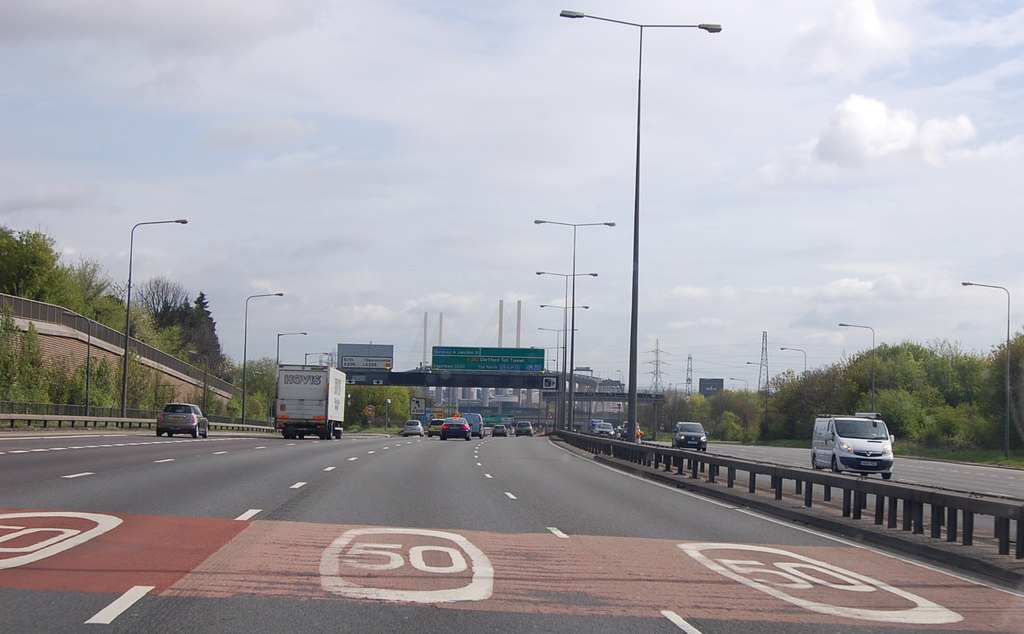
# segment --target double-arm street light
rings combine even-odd
[[[567,305],[571,314],[571,322],[568,327],[569,345],[568,373],[569,389],[569,422],[573,423],[574,406],[573,402],[574,392],[574,365],[575,327],[575,279],[579,276],[586,276],[597,277],[598,273],[576,273],[575,268],[575,225],[574,227],[574,245],[573,252],[572,273],[566,274],[538,271],[536,275],[551,275],[565,277],[567,285],[569,279],[572,278],[572,293],[571,300]],[[613,227],[615,223],[605,223]],[[539,224],[547,221],[534,221]],[[566,224],[564,223],[550,223],[554,224]]]
[[[975,286],[1003,290],[1007,296],[1007,327],[1005,357],[1006,357],[1005,380],[1005,424],[1004,447],[1004,456],[1009,458],[1010,420],[1010,310],[1010,293],[1008,289],[1001,286],[969,282],[964,281],[961,286]]]
[[[247,374],[246,370],[247,358],[247,322],[248,304],[251,299],[262,297],[283,296],[283,292],[269,293],[252,295],[246,298],[244,315],[243,338],[243,376],[241,418],[241,424],[246,424],[246,402]]]
[[[872,376],[871,399],[871,411],[875,413],[876,409],[875,371],[876,365],[876,356],[875,333],[874,329],[870,326],[844,323],[839,323],[838,326],[843,327],[861,328],[870,330],[872,333]]]
[[[644,28],[695,28],[711,33],[719,33],[723,28],[717,24],[699,24],[693,25],[671,24],[642,24],[590,15],[578,11],[562,10],[559,17],[570,18],[588,18],[637,28],[639,33],[636,131],[636,146],[633,233],[633,252],[629,367],[628,409],[627,413],[628,439],[635,439],[637,399],[638,334],[637,336],[638,300],[640,188],[641,95],[643,35]]]
[[[134,243],[134,232],[139,226],[161,224],[188,224],[188,219],[177,219],[173,220],[151,221],[137,223],[133,227],[130,234],[129,267],[126,291],[126,319],[123,361],[123,374],[120,417],[126,418],[127,404],[128,365],[129,357],[130,327],[130,310],[132,279],[133,247]]]

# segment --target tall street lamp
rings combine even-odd
[[[572,273],[568,274],[562,274],[538,271],[536,275],[553,275],[566,277],[566,282],[570,277],[572,280],[572,295],[570,303],[568,304],[571,314],[571,323],[569,326],[569,339],[570,339],[568,364],[569,364],[568,374],[569,386],[569,422],[574,424],[574,355],[575,333],[575,279],[579,276],[586,276],[597,277],[598,273],[576,273],[575,268],[575,226],[574,228],[574,247],[573,256]],[[535,221],[535,223],[549,222],[547,221]],[[609,224],[614,227],[614,222]]]
[[[564,358],[565,354],[565,344],[564,337],[565,331],[563,322],[563,328],[559,329],[555,329],[540,327],[537,330],[548,331],[554,331],[556,334],[556,354],[555,363],[556,373],[561,367],[560,359]],[[557,393],[558,400],[556,404],[556,419],[559,426],[563,426],[564,391],[564,374],[559,383]]]
[[[635,176],[633,230],[633,252],[629,366],[628,408],[627,413],[628,439],[635,441],[637,401],[637,376],[638,348],[637,333],[638,299],[640,185],[641,93],[643,37],[643,28],[697,28],[710,33],[719,33],[723,28],[717,24],[680,25],[674,24],[642,24],[588,15],[578,11],[562,10],[559,17],[572,18],[589,18],[634,27],[639,30],[637,98]]]
[[[567,322],[568,304],[561,305],[541,304],[540,308],[556,308],[562,310],[563,314],[562,365],[561,383],[559,393],[561,404],[559,411],[561,428],[571,430],[571,418],[569,420],[570,424],[567,424],[567,413],[570,409],[566,401],[567,397],[570,398],[570,386],[572,383],[573,372],[571,367],[567,368],[568,358],[565,347],[569,337]],[[591,307],[583,305],[578,307],[585,310]],[[563,275],[555,273],[547,273],[551,275]],[[539,275],[544,272],[538,272]]]
[[[806,418],[807,414],[807,356],[805,350],[788,347],[781,347],[780,350],[785,351],[796,351],[802,353],[804,362],[804,368],[802,376],[803,398],[803,411]]]
[[[161,224],[188,224],[188,219],[169,220],[141,222],[134,225],[130,234],[129,267],[126,291],[126,315],[125,338],[123,360],[123,374],[120,417],[126,419],[127,401],[128,367],[130,334],[130,310],[132,279],[134,232],[139,226]]]
[[[969,282],[962,282],[962,286],[974,286],[1004,290],[1007,296],[1007,325],[1006,346],[1005,355],[1006,359],[1005,378],[1005,424],[1004,447],[1004,456],[1009,458],[1010,426],[1010,316],[1010,293],[1008,289],[1001,286]]]
[[[243,385],[241,415],[241,423],[244,425],[246,421],[246,399],[247,377],[246,367],[247,361],[247,320],[248,304],[251,299],[260,297],[283,296],[281,291],[276,293],[258,294],[247,297],[245,304],[243,336]]]
[[[871,400],[871,411],[876,412],[875,399],[876,394],[875,385],[876,350],[875,341],[875,331],[871,326],[843,323],[839,323],[838,326],[843,327],[861,328],[871,330],[872,334],[872,377]]]

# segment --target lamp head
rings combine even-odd
[[[718,33],[722,31],[721,25],[717,24],[699,24],[698,27],[699,29],[704,30],[710,33]]]
[[[975,285],[971,282],[969,282],[965,281],[961,283],[963,287],[964,286],[970,286]]]
[[[568,10],[562,10],[559,15],[566,18],[581,18],[585,17],[585,14],[581,12]]]
[[[181,224],[188,224],[188,220],[186,219],[178,219],[173,221],[176,223]]]

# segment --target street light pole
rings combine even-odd
[[[1006,357],[1005,380],[1005,423],[1004,446],[1004,457],[1009,457],[1010,427],[1010,334],[1010,293],[1008,289],[1001,286],[969,282],[962,282],[962,286],[974,286],[998,289],[1003,290],[1007,296],[1007,327],[1005,357]]]
[[[246,370],[247,358],[247,320],[248,304],[251,299],[260,297],[283,296],[281,291],[276,293],[257,294],[247,297],[245,304],[243,335],[243,382],[241,414],[241,424],[246,424],[246,404],[247,374]]]
[[[537,330],[552,331],[556,332],[556,352],[555,365],[556,373],[561,366],[560,362],[561,356],[565,352],[560,349],[564,347],[564,342],[560,343],[560,334],[564,336],[565,332],[564,319],[563,317],[563,329],[555,329],[540,327]],[[564,401],[563,393],[564,383],[564,377],[559,382],[557,393],[556,412],[556,425],[562,425]]]
[[[277,333],[277,346],[275,362],[275,367],[278,367],[280,364],[279,360],[280,344],[280,338],[283,336],[298,335],[302,335],[304,336],[308,334],[307,332],[288,332],[284,333]]]
[[[177,223],[175,224],[188,224],[188,219],[169,220],[141,222],[134,225],[130,234],[129,267],[126,291],[126,320],[123,359],[123,374],[120,417],[126,419],[127,401],[128,367],[130,335],[130,310],[132,279],[134,232],[139,226],[148,225]]]
[[[640,209],[640,178],[641,102],[643,34],[644,28],[697,28],[710,33],[719,33],[723,28],[717,24],[678,25],[670,24],[642,24],[590,15],[578,11],[562,10],[559,17],[572,18],[589,18],[634,27],[639,30],[637,97],[635,174],[634,201],[632,285],[631,301],[628,404],[627,415],[628,438],[635,443],[636,417],[637,408],[638,312],[639,229]]]
[[[870,326],[844,323],[839,323],[838,326],[843,327],[848,327],[868,329],[872,331],[872,377],[871,400],[871,411],[876,412],[876,401],[875,378],[876,356],[875,333],[874,329]]]
[[[574,423],[574,355],[575,333],[575,279],[579,276],[586,276],[597,277],[598,273],[575,273],[575,255],[574,253],[573,260],[573,272],[569,274],[554,273],[542,271],[538,271],[536,275],[552,275],[565,277],[567,282],[569,278],[572,278],[572,294],[571,303],[567,304],[572,316],[569,328],[569,335],[568,384],[568,413],[570,428]],[[545,221],[534,221],[537,222],[547,222]]]

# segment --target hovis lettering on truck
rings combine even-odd
[[[346,375],[335,368],[303,365],[280,365],[278,369],[278,388],[275,407],[275,426],[286,439],[303,438],[307,435],[314,435],[323,440],[342,438],[346,393]]]

